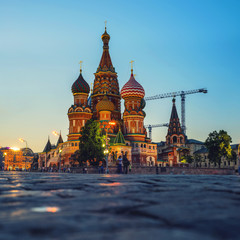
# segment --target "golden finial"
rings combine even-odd
[[[93,83],[91,83],[91,95],[93,92]]]
[[[80,73],[82,73],[82,65],[83,61],[81,61],[79,62],[80,66]]]
[[[133,73],[133,62],[135,61],[132,60],[130,61],[131,65],[131,73]]]
[[[107,21],[103,22],[105,23],[105,30],[106,32],[107,25]]]

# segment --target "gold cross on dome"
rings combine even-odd
[[[130,61],[131,65],[131,73],[133,73],[133,62],[135,61],[132,60]]]
[[[103,22],[105,23],[105,31],[107,26],[107,21]]]
[[[80,72],[82,72],[82,65],[83,61],[81,61],[79,62],[80,66]]]

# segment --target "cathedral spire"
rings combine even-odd
[[[106,21],[105,22],[105,32],[102,34],[101,38],[103,42],[103,51],[99,66],[97,70],[97,72],[104,71],[102,72],[110,71],[114,73],[115,73],[115,70],[112,64],[111,58],[109,52],[109,44],[110,36],[107,32]]]
[[[184,145],[185,143],[185,138],[186,138],[182,130],[179,119],[175,103],[175,96],[172,101],[173,102],[171,115],[169,124],[168,131],[166,138],[167,145]]]

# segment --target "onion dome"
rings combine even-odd
[[[105,95],[102,100],[97,103],[96,108],[99,112],[102,111],[112,111],[110,112],[114,111],[115,107],[114,109],[114,104],[110,101],[109,101],[107,96]]]
[[[104,43],[106,39],[107,43],[110,39],[110,36],[107,32],[106,28],[105,26],[105,32],[102,34],[101,38],[103,41]]]
[[[85,93],[89,94],[90,90],[90,88],[88,84],[84,79],[82,75],[82,71],[80,69],[80,74],[76,81],[73,83],[72,88],[72,93]]]
[[[145,94],[144,88],[135,80],[133,73],[133,71],[132,70],[131,76],[129,80],[123,87],[121,90],[121,94],[122,98],[131,97],[135,97],[144,98]]]

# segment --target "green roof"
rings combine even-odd
[[[120,127],[116,137],[115,138],[113,142],[113,145],[126,145],[124,137],[120,129]]]

